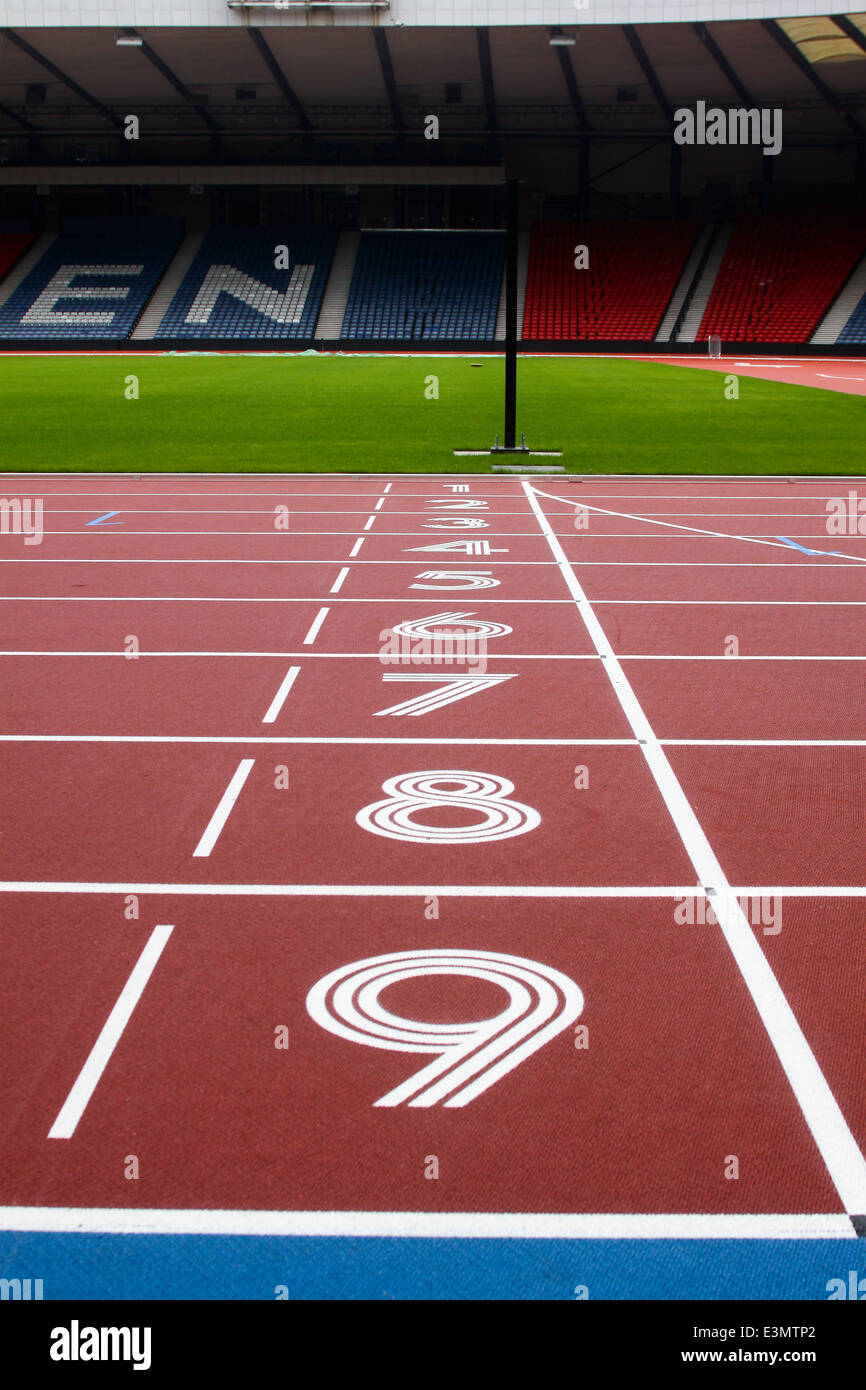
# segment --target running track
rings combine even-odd
[[[866,538],[827,536],[827,501],[866,484],[466,478],[11,476],[3,495],[45,499],[43,544],[0,535],[2,977],[6,979],[0,1104],[0,1273],[46,1277],[46,1297],[266,1297],[286,1282],[295,1297],[571,1297],[581,1283],[596,1297],[825,1297],[826,1282],[856,1263],[847,1246],[866,1230],[866,1136],[862,826],[866,761],[862,708]],[[445,666],[382,660],[389,633],[433,621],[489,634],[484,661]],[[680,920],[687,894],[700,920]]]

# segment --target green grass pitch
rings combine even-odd
[[[487,458],[454,458],[454,447],[486,448],[502,428],[503,362],[499,357],[292,355],[167,355],[0,357],[0,469],[5,471],[478,472],[490,467]],[[725,373],[632,360],[569,357],[520,359],[518,366],[518,426],[532,448],[561,448],[568,472],[784,474],[862,474],[866,441],[866,397],[739,377],[739,399],[725,399]],[[126,399],[130,375],[138,378],[138,399]]]

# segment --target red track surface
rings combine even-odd
[[[660,357],[651,359],[672,365],[696,367],[800,385],[840,391],[844,393],[866,395],[866,362],[862,357],[850,358],[828,357],[797,360],[789,358],[771,358],[727,355],[716,359],[694,356],[680,356]]]
[[[784,1214],[862,1212],[866,1102],[853,1060],[865,1055],[862,830],[866,765],[862,711],[865,538],[826,535],[826,500],[858,484],[536,479],[541,520],[518,479],[436,478],[14,477],[0,483],[4,495],[46,499],[44,544],[0,535],[0,872],[4,921],[0,959],[8,999],[0,1026],[0,1205],[361,1211]],[[444,948],[509,954],[562,973],[580,988],[589,1047],[577,1048],[571,1025],[461,1108],[374,1104],[432,1058],[360,1045],[321,1027],[304,1004],[311,987],[337,967],[392,952]],[[536,827],[498,841],[446,844],[385,838],[357,821],[391,777],[469,771],[513,782],[510,798],[539,813]],[[485,672],[511,679],[415,717],[380,713],[468,673],[465,665],[384,664],[383,637],[395,624],[458,611],[513,629],[489,639]],[[694,847],[703,832],[731,889],[781,900],[782,929],[750,924],[770,981],[733,931],[675,920],[677,897],[698,881]],[[491,1017],[503,1007],[501,988],[479,977],[429,975],[392,984],[383,998],[398,1015],[443,1023]],[[156,925],[174,927],[67,1138],[48,1137]],[[441,830],[477,823],[478,812],[446,806],[424,814]],[[242,761],[244,781],[205,853],[200,846]],[[494,588],[439,587],[432,570],[496,578]],[[790,1055],[776,1028],[783,996],[803,1031]],[[825,1089],[823,1119],[804,1099],[809,1054]],[[417,550],[457,539],[489,541],[490,555]],[[486,523],[465,531],[435,520],[464,514]],[[777,538],[853,557],[808,556]],[[273,530],[276,505],[290,506],[290,530]],[[602,510],[575,529],[577,502]],[[695,831],[670,788],[677,783],[697,823]],[[123,1178],[128,1154],[138,1155],[140,1180]],[[272,705],[291,667],[298,671],[277,710]],[[428,1156],[439,1158],[439,1181],[424,1180]],[[273,1046],[278,1026],[290,1029],[289,1050]],[[138,896],[139,919],[125,917],[127,894]],[[86,525],[110,509],[118,526]],[[739,1179],[724,1177],[731,1154],[739,1159]],[[384,676],[436,675],[425,685]],[[485,502],[464,512],[437,503]]]

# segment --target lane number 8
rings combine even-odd
[[[540,814],[534,808],[510,798],[515,786],[508,779],[489,774],[468,771],[433,770],[400,775],[388,779],[381,785],[386,797],[361,809],[356,816],[356,823],[366,830],[384,837],[411,843],[474,844],[506,839],[535,829],[540,823]],[[423,819],[423,812],[444,809],[464,810],[475,814],[476,819],[468,825],[442,825]]]

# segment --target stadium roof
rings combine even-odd
[[[571,26],[563,32],[574,44],[551,43],[551,26],[482,28],[308,27],[92,29],[0,29],[0,160],[4,159],[3,137],[116,137],[130,112],[141,120],[142,140],[127,156],[153,161],[143,136],[159,136],[170,142],[207,136],[215,149],[224,138],[251,149],[250,139],[258,140],[263,160],[317,158],[326,144],[340,141],[362,161],[388,143],[410,162],[458,151],[478,163],[479,142],[492,160],[502,140],[572,137],[581,130],[611,139],[653,135],[670,139],[673,110],[700,100],[719,106],[772,106],[784,109],[786,142],[825,143],[866,137],[866,14],[825,18],[684,24]],[[432,113],[440,119],[440,142],[424,141],[424,119]]]

